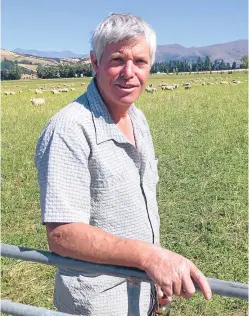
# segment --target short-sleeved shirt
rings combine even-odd
[[[159,244],[159,228],[160,224],[156,196],[156,187],[158,180],[157,164],[150,131],[144,114],[133,103],[128,110],[132,122],[136,143],[136,147],[127,139],[112,119],[93,79],[88,86],[87,91],[73,102],[62,109],[48,121],[37,143],[35,162],[38,172],[38,178],[40,190],[40,200],[43,223],[68,223],[83,222],[102,229],[119,237],[146,241],[155,244]],[[58,267],[55,280],[54,304],[61,311],[73,314],[84,315],[127,315],[128,309],[128,295],[130,291],[125,278],[94,274]],[[146,315],[151,308],[151,287],[149,283],[142,282],[140,296],[140,315]]]

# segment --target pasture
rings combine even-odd
[[[150,125],[159,166],[158,204],[161,221],[161,245],[182,254],[195,262],[207,277],[248,283],[247,224],[247,115],[248,81],[246,72],[230,74],[150,75],[149,83],[158,88],[154,94],[143,92],[136,104],[145,114]],[[48,249],[45,230],[41,223],[39,201],[39,194],[34,159],[36,142],[47,120],[60,109],[85,91],[90,78],[64,79],[2,82],[2,242],[39,249]],[[6,298],[19,302],[53,309],[53,280],[55,268],[28,262],[19,261],[3,258],[2,263],[2,298]],[[247,303],[241,300],[213,295],[213,300],[206,302],[198,292],[188,301],[177,298],[173,298],[171,315],[247,315]],[[51,88],[71,83],[76,90],[54,95],[50,92]],[[162,91],[157,85],[164,83],[177,83],[181,86],[173,91]],[[31,97],[41,97],[45,99],[45,104],[35,107],[30,102]],[[240,84],[220,84],[220,81],[230,81],[241,80]],[[192,88],[187,90],[181,85],[182,81],[191,83]],[[36,95],[34,90],[42,86],[44,90],[43,95]],[[15,91],[16,95],[4,95],[4,91]],[[201,85],[210,81],[215,85]]]

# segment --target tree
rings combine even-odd
[[[207,70],[205,71],[209,70],[210,72],[211,68],[211,62],[209,56],[206,56],[206,58],[204,62],[204,70]]]
[[[5,60],[1,62],[1,69],[6,69],[10,70],[15,64],[13,61],[9,60],[8,61],[5,57],[4,59]]]
[[[21,73],[22,75],[21,71],[20,66],[19,68],[16,64],[10,71],[10,75],[9,73],[10,79],[16,80],[21,79]]]
[[[9,80],[9,70],[5,68],[1,70],[1,80]]]
[[[219,69],[221,70],[225,70],[226,69],[226,65],[223,59],[222,59],[219,65]]]
[[[200,57],[198,57],[197,61],[196,65],[197,63],[196,70],[198,71],[202,71],[203,69],[203,63]]]
[[[232,65],[232,69],[236,69],[236,62],[234,61]]]
[[[246,55],[242,57],[241,60],[242,64],[246,67],[244,68],[248,68],[248,55]]]

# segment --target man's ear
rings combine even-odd
[[[94,72],[97,73],[98,71],[98,63],[95,53],[92,51],[90,51],[90,54],[91,62]]]

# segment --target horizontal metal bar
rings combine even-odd
[[[24,304],[13,302],[10,300],[1,300],[1,312],[3,313],[12,315],[17,316],[71,316],[73,315],[63,313],[61,312],[50,310],[43,308]]]
[[[76,270],[81,270],[101,274],[113,276],[123,277],[125,278],[130,277],[134,277],[142,281],[152,283],[152,280],[147,276],[145,272],[136,268],[128,268],[119,266],[100,264],[92,263],[59,256],[54,253],[47,251],[41,250],[37,250],[29,248],[12,245],[5,244],[1,244],[1,256],[24,260],[25,261],[31,261],[49,265],[62,266]],[[241,283],[237,282],[227,281],[211,278],[207,278],[213,293],[218,295],[227,296],[248,300],[248,284]],[[198,286],[195,282],[196,289],[199,290]]]

